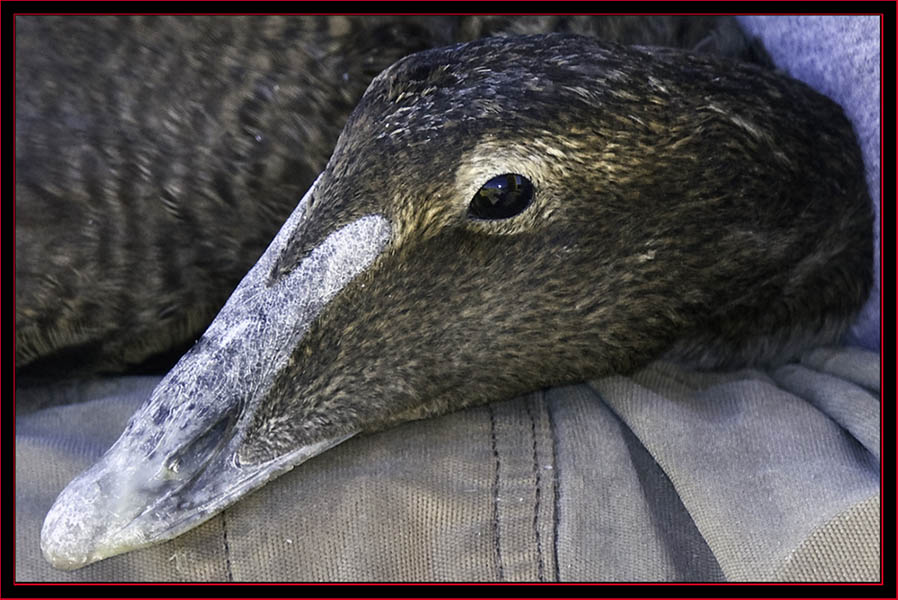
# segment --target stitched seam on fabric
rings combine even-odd
[[[557,432],[552,409],[552,403],[546,397],[545,391],[542,389],[543,403],[546,409],[551,440],[551,447],[552,451],[551,458],[553,470],[553,537],[552,544],[554,555],[553,567],[554,573],[554,581],[558,582],[561,581],[560,574],[558,544],[559,538],[560,506],[559,463],[557,459],[557,451],[558,445]]]
[[[495,412],[491,405],[487,405],[490,421],[491,446],[495,464],[495,475],[493,483],[492,495],[493,503],[493,532],[494,548],[496,556],[498,573],[498,580],[503,580],[504,576],[500,543],[499,510],[498,502],[500,461],[498,452],[497,443]]]
[[[223,540],[225,556],[227,579],[228,582],[234,582],[233,574],[231,566],[229,544],[228,542],[226,520],[224,511],[221,514],[221,519],[223,535]]]
[[[534,400],[528,400],[525,404],[526,410],[531,423],[532,457],[532,464],[535,481],[535,500],[533,520],[533,528],[535,536],[537,553],[537,563],[538,579],[541,583],[545,581],[544,568],[541,539],[539,529],[539,514],[541,495],[541,481],[537,449],[536,421],[531,404]]]

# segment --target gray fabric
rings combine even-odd
[[[599,396],[624,420],[668,476],[729,580],[769,579],[794,546],[806,538],[819,524],[877,492],[879,484],[878,464],[858,441],[804,396],[793,395],[777,386],[770,373],[748,370],[730,374],[709,374],[689,372],[664,363],[657,363],[632,378],[612,377],[592,384]],[[802,388],[812,394],[832,386],[829,376],[808,371],[804,375]],[[863,428],[878,428],[878,411],[860,410],[855,417]],[[832,399],[840,414],[849,414],[858,396],[850,394]],[[879,404],[868,393],[857,388],[863,399],[860,405]]]
[[[852,382],[869,390],[878,390],[880,386],[881,372],[878,364],[868,361],[868,353],[864,350],[847,347],[838,349],[828,348],[819,348],[802,355],[801,364],[822,372],[827,372]]]
[[[39,530],[47,509],[68,480],[100,457],[150,390],[155,378],[121,378],[100,384],[32,389],[25,395],[42,408],[19,411],[16,421],[16,579],[20,581],[341,581],[599,581],[729,581],[809,578],[870,580],[878,577],[877,516],[868,506],[879,494],[879,462],[869,449],[879,449],[878,380],[869,391],[856,383],[879,371],[879,355],[854,349],[820,349],[805,356],[807,364],[826,356],[817,370],[796,364],[767,372],[749,369],[730,373],[702,373],[659,361],[629,377],[611,377],[405,425],[368,437],[353,439],[300,466],[198,528],[168,543],[105,560],[72,573],[53,570],[39,554]],[[62,397],[78,402],[61,406],[52,400]]]
[[[546,394],[558,438],[557,471],[559,482],[558,561],[560,579],[566,581],[719,581],[725,579],[717,562],[663,471],[633,434],[588,385],[550,389]]]
[[[793,582],[822,581],[838,582],[853,581],[871,582],[880,580],[881,543],[880,528],[881,502],[878,494],[839,515],[816,531],[798,548],[776,575],[776,580]]]
[[[880,16],[741,16],[740,23],[748,33],[760,37],[774,62],[778,67],[839,103],[855,128],[866,167],[866,176],[875,212],[875,252],[874,261],[875,285],[870,297],[849,337],[849,341],[871,350],[878,350],[880,346],[880,187],[881,183],[880,134],[880,80]]]

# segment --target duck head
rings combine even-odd
[[[779,300],[789,295],[812,306],[805,327],[847,319],[863,300],[868,282],[869,213],[853,133],[837,106],[797,82],[757,68],[668,50],[609,45],[574,35],[487,39],[409,56],[376,77],[350,118],[328,165],[200,340],[165,377],[102,459],[63,490],[44,522],[41,545],[48,561],[65,570],[176,536],[202,522],[261,485],[351,436],[552,385],[634,370],[686,338],[714,329],[729,345],[791,327],[796,318]],[[839,269],[832,293],[811,294],[824,269]]]

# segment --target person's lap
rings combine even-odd
[[[17,418],[16,506],[16,579],[20,581],[173,580],[367,580],[762,580],[812,572],[821,577],[878,578],[879,547],[860,552],[827,532],[827,524],[848,519],[853,537],[879,532],[879,355],[856,349],[821,349],[806,355],[802,363],[767,371],[749,369],[728,373],[700,373],[665,362],[656,362],[631,377],[611,377],[576,386],[553,388],[517,399],[407,424],[378,434],[349,441],[300,466],[193,531],[168,543],[105,560],[72,573],[53,570],[39,554],[39,532],[43,517],[64,484],[102,455],[151,388],[155,378],[122,378],[78,388],[33,388],[19,397],[23,410]],[[820,553],[801,550],[823,536],[833,558],[824,566],[805,564]],[[55,394],[83,401],[59,405],[46,397]],[[27,413],[27,405],[46,405]]]

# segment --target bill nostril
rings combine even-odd
[[[232,438],[237,420],[243,403],[239,402],[235,408],[229,411],[211,427],[201,434],[192,442],[168,458],[163,465],[165,469],[163,476],[168,479],[179,480],[192,480],[199,476],[208,463],[214,458],[220,449]]]
[[[266,287],[270,288],[273,286],[286,274],[287,270],[283,263],[283,262],[280,256],[275,262],[268,274],[266,281]]]

